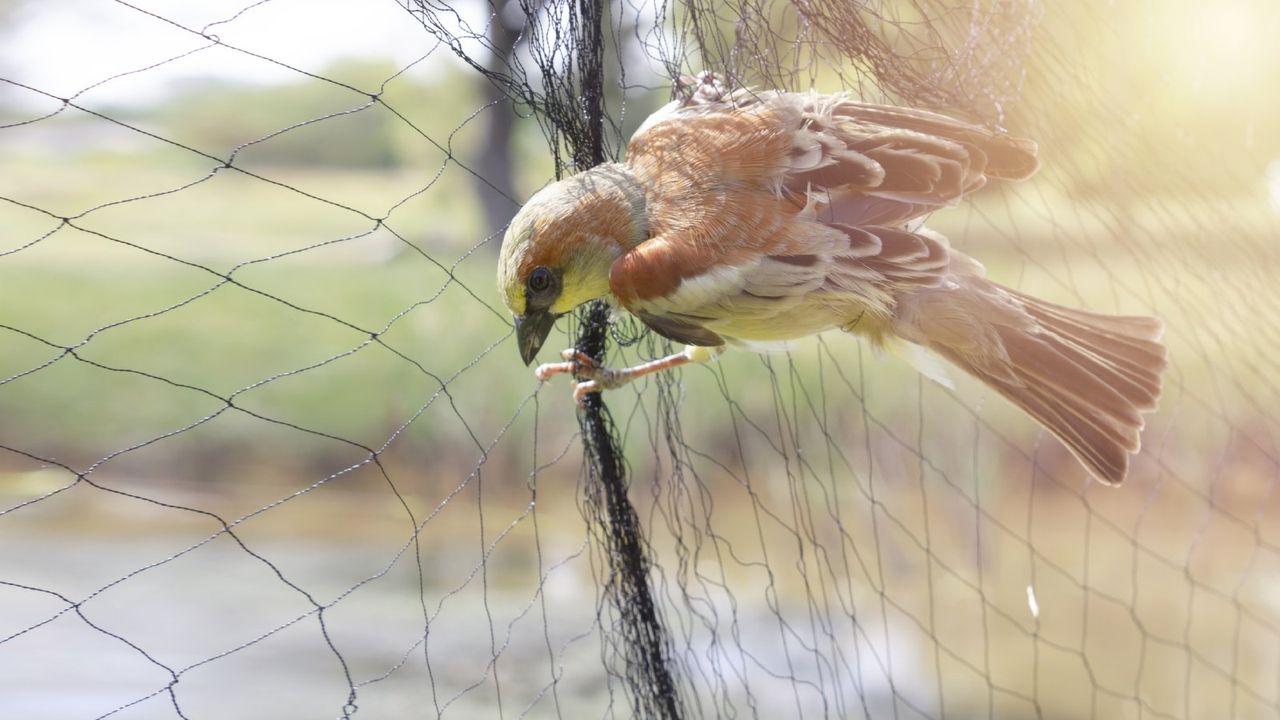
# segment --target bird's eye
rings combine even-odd
[[[527,289],[532,294],[541,294],[550,289],[553,284],[553,276],[551,272],[548,268],[540,266],[533,269],[527,280]]]

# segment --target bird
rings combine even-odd
[[[676,81],[674,100],[647,118],[628,140],[623,161],[604,163],[543,187],[520,208],[504,233],[498,264],[498,287],[512,315],[519,352],[526,365],[532,363],[557,319],[587,301],[604,299],[663,337],[685,345],[683,351],[632,367],[613,369],[571,348],[534,371],[540,381],[565,373],[578,378],[573,397],[618,387],[644,375],[711,359],[730,346],[757,350],[837,328],[865,338],[875,347],[901,349],[917,368],[938,380],[941,357],[1007,398],[1056,436],[1094,477],[1107,485],[1120,485],[1139,446],[1145,413],[1155,410],[1167,361],[1162,322],[1155,317],[1106,315],[1051,303],[987,279],[983,266],[924,225],[931,212],[954,205],[992,180],[1017,181],[1030,177],[1040,166],[1036,142],[939,112],[859,101],[846,94],[729,88],[715,72]]]

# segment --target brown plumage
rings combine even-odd
[[[1143,426],[1142,412],[1154,409],[1166,360],[1159,321],[1152,318],[1107,316],[1053,305],[986,280],[980,263],[950,248],[945,238],[923,227],[924,216],[983,186],[989,178],[1019,180],[1037,169],[1035,143],[930,112],[853,102],[841,95],[739,91],[729,94],[707,75],[691,91],[647,120],[629,142],[626,163],[604,165],[543,189],[519,213],[505,237],[499,281],[508,305],[516,314],[522,356],[531,361],[555,318],[591,298],[607,297],[668,338],[691,345],[684,353],[620,372],[596,367],[587,357],[539,368],[539,377],[571,371],[586,377],[576,394],[616,386],[638,375],[713,355],[695,348],[767,344],[838,328],[866,336],[879,345],[910,343],[929,349],[987,384],[1045,425],[1098,478],[1113,485],[1123,480]]]

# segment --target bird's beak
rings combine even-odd
[[[522,360],[528,365],[532,362],[552,328],[557,317],[546,310],[537,310],[514,318],[517,339]]]

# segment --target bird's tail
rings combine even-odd
[[[1161,374],[1167,364],[1166,349],[1160,341],[1163,325],[1157,318],[1098,314],[1052,304],[974,276],[962,277],[952,288],[924,290],[901,298],[893,329],[905,339],[925,345],[994,389],[1035,418],[1064,443],[1099,480],[1114,485],[1122,482],[1128,470],[1129,455],[1138,452],[1144,412],[1154,409],[1161,390]]]

